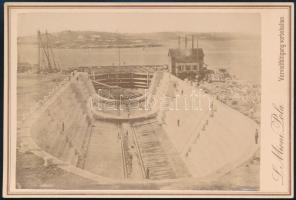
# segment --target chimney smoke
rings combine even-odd
[[[181,39],[179,35],[178,37],[178,47],[180,50],[181,46]]]

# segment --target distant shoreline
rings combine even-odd
[[[162,47],[165,45],[159,44],[154,44],[150,45],[120,45],[122,46],[117,45],[101,46],[90,46],[86,47],[82,46],[71,47],[57,46],[53,46],[53,48],[58,49],[104,49],[121,48],[151,48],[158,47]],[[35,43],[18,43],[18,45],[38,45]]]

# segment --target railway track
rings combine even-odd
[[[123,172],[124,179],[127,179],[128,178],[127,163],[127,158],[126,145],[126,141],[124,133],[122,129],[122,125],[118,123],[117,127],[118,129],[118,135],[121,139],[121,144],[122,156]]]

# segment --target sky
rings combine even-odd
[[[38,29],[39,31],[57,32],[67,30],[114,32],[132,33],[151,32],[168,32],[172,31],[191,32],[235,32],[259,35],[260,33],[260,15],[255,13],[254,14],[234,13],[169,13],[141,13],[136,13],[55,13],[23,13],[18,15],[18,36],[24,36],[35,35]]]

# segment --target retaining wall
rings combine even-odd
[[[38,115],[31,128],[31,135],[33,139],[40,148],[63,161],[70,163],[78,167],[83,167],[86,151],[89,136],[90,136],[92,125],[92,115],[87,105],[88,99],[95,92],[88,78],[87,74],[80,73],[72,76],[68,83],[65,84],[63,88],[50,99],[48,99],[48,103],[43,106],[43,110]]]

